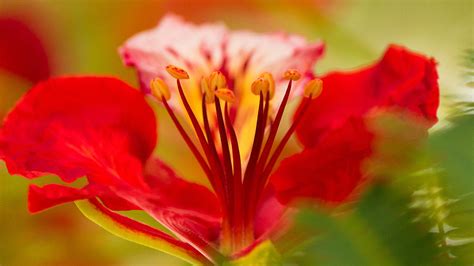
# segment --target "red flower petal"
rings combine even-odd
[[[363,161],[371,155],[371,149],[372,135],[366,130],[363,122],[359,119],[350,118],[345,125],[336,130],[332,131],[324,137],[321,140],[315,147],[309,148],[298,154],[292,156],[284,160],[272,176],[271,181],[276,190],[278,199],[283,203],[287,203],[298,198],[313,198],[326,202],[337,203],[346,200],[354,190],[365,178],[362,166]]]
[[[188,182],[180,177],[168,166],[157,158],[154,158],[147,163],[145,179],[155,194],[160,195],[160,201],[166,205],[182,209],[191,209],[202,214],[206,214],[210,216],[219,217],[220,213],[219,204],[215,195],[207,188],[198,184]]]
[[[50,68],[48,58],[43,44],[37,35],[25,24],[21,21],[13,18],[0,18],[0,68],[4,69],[34,82],[47,78],[50,74]]]
[[[40,84],[28,93],[8,116],[4,125],[0,132],[0,158],[4,159],[11,173],[18,173],[30,178],[46,173],[57,174],[63,181],[70,182],[82,176],[87,176],[90,185],[82,189],[78,189],[56,185],[50,185],[40,188],[33,186],[30,191],[30,210],[37,211],[62,203],[79,199],[98,197],[109,207],[116,209],[128,209],[137,206],[150,214],[182,238],[190,241],[208,255],[213,253],[210,242],[218,239],[220,227],[220,213],[219,204],[214,194],[205,187],[182,180],[165,164],[157,160],[148,160],[156,140],[156,123],[153,111],[147,104],[142,94],[117,79],[86,77],[83,78],[65,78],[53,79]],[[143,165],[148,161],[147,168],[144,172]]]
[[[197,184],[191,183],[177,176],[175,172],[161,161],[156,159],[150,161],[147,165],[145,179],[149,185],[155,197],[150,197],[143,203],[138,205],[178,235],[195,243],[201,248],[218,239],[220,232],[220,225],[221,217],[220,206],[215,194],[205,187]]]
[[[304,145],[311,147],[316,145],[325,132],[343,125],[350,116],[362,116],[375,107],[391,107],[396,106],[411,111],[415,114],[425,118],[429,123],[434,124],[437,120],[436,113],[439,102],[439,90],[437,82],[436,62],[422,55],[411,52],[402,47],[391,45],[380,61],[369,67],[351,73],[335,72],[323,77],[324,88],[321,96],[314,100],[297,131],[297,135]]]
[[[139,91],[135,90],[119,80],[112,78],[86,77],[52,79],[39,84],[23,97],[6,119],[3,127],[0,132],[0,158],[4,159],[10,172],[32,178],[47,173],[58,174],[65,182],[70,182],[82,176],[87,176],[100,183],[116,183],[119,178],[131,185],[144,186],[140,176],[142,163],[146,160],[154,148],[156,140],[156,123],[154,114]]]

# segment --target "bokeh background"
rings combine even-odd
[[[48,69],[39,77],[16,72],[0,63],[0,116],[4,115],[20,96],[38,80],[46,76],[87,74],[116,76],[136,85],[136,78],[133,71],[124,67],[117,53],[117,49],[127,38],[140,31],[153,27],[165,13],[173,12],[195,22],[223,21],[232,29],[245,28],[261,32],[270,31],[287,31],[301,34],[312,40],[321,39],[326,42],[326,55],[317,66],[317,74],[333,70],[352,69],[376,60],[390,43],[402,44],[412,49],[434,57],[439,64],[440,85],[442,94],[439,127],[443,126],[445,117],[456,109],[451,108],[456,101],[472,99],[472,88],[467,87],[463,66],[463,55],[466,50],[474,47],[474,1],[470,0],[335,0],[243,0],[239,1],[211,0],[194,1],[188,0],[165,0],[159,1],[127,0],[1,0],[0,5],[0,22],[9,21],[19,27],[17,38],[7,39],[8,30],[0,26],[0,47],[12,47],[12,41],[32,43],[39,51],[15,43],[13,52],[9,56],[17,56],[20,63],[28,65],[33,72]],[[27,181],[21,177],[8,175],[3,164],[0,164],[0,265],[182,265],[180,261],[169,256],[115,237],[90,222],[71,204],[57,207],[32,216],[28,213],[26,205]],[[22,35],[25,30],[35,36],[34,42]],[[44,53],[44,62],[37,63]]]

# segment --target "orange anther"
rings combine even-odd
[[[172,76],[177,79],[189,79],[189,75],[188,74],[186,71],[182,69],[172,65],[168,65],[166,68],[166,71]]]
[[[321,93],[323,88],[323,82],[321,79],[315,78],[307,83],[304,88],[304,96],[308,98],[313,99],[317,98]]]
[[[300,79],[301,78],[301,74],[295,69],[290,69],[286,71],[285,72],[283,76],[285,79],[290,80],[296,81]]]
[[[268,80],[264,78],[260,77],[259,77],[252,83],[251,88],[252,93],[256,95],[260,95],[261,92],[265,96],[269,89],[269,87],[270,85]]]

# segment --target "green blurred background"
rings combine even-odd
[[[305,0],[299,1],[245,0],[239,1],[207,0],[201,1],[179,0],[148,1],[142,0],[37,0],[1,0],[0,5],[0,17],[15,17],[27,23],[42,39],[49,56],[53,75],[80,74],[96,74],[117,76],[135,85],[137,80],[133,71],[124,67],[117,53],[117,49],[127,38],[140,31],[153,27],[165,13],[172,12],[179,14],[192,21],[198,22],[219,20],[225,22],[233,29],[246,28],[261,32],[280,30],[302,34],[312,40],[321,39],[326,42],[326,54],[317,66],[317,73],[324,73],[331,70],[352,69],[376,60],[390,43],[397,43],[433,57],[438,61],[442,99],[440,114],[442,127],[444,118],[450,111],[451,103],[458,99],[467,99],[469,92],[465,86],[462,65],[462,55],[465,50],[474,47],[474,1],[464,0],[413,0],[365,0],[355,1]],[[179,261],[169,256],[115,237],[85,219],[71,203],[31,216],[26,209],[27,180],[17,176],[9,176],[2,163],[0,167],[0,265],[181,265]],[[8,109],[32,84],[22,78],[0,70],[0,113]]]

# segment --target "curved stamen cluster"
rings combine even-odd
[[[251,87],[251,92],[259,97],[259,102],[255,134],[247,165],[243,171],[238,139],[229,115],[229,106],[235,102],[235,97],[233,91],[226,88],[226,77],[218,71],[213,72],[210,76],[201,78],[203,126],[200,124],[189,103],[183,90],[180,80],[189,78],[187,72],[175,66],[167,66],[166,71],[177,80],[177,89],[183,105],[190,120],[202,150],[203,155],[178,120],[174,112],[167,102],[171,95],[165,83],[159,78],[153,79],[150,83],[152,94],[155,98],[161,101],[179,132],[204,171],[222,206],[223,218],[221,247],[224,253],[230,254],[240,250],[253,242],[254,238],[254,230],[253,226],[257,205],[265,188],[269,176],[284,148],[309,106],[310,101],[318,96],[322,89],[322,80],[314,79],[307,83],[304,90],[305,99],[292,124],[279,142],[275,143],[276,137],[281,120],[290,95],[293,82],[299,80],[301,76],[297,70],[289,70],[284,73],[283,77],[288,80],[288,85],[277,112],[268,130],[270,102],[275,92],[275,82],[272,75],[266,72],[260,75],[253,83]],[[213,134],[208,109],[213,104],[217,123],[219,144]]]

